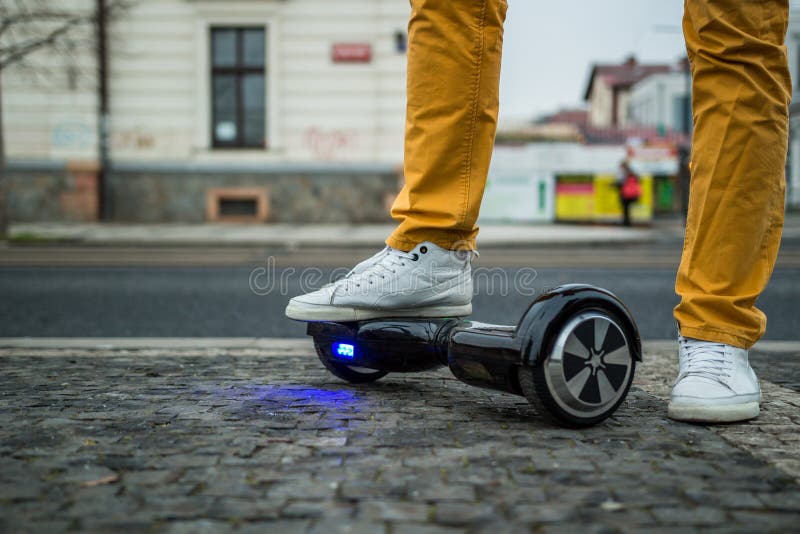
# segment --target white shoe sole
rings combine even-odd
[[[727,405],[699,405],[674,403],[670,402],[668,406],[668,416],[672,419],[686,422],[709,423],[726,423],[743,421],[755,418],[759,415],[759,402],[751,402]]]
[[[462,317],[472,314],[472,304],[445,306],[436,306],[408,309],[369,309],[338,306],[327,306],[298,303],[290,301],[285,311],[286,316],[291,319],[301,321],[332,321],[336,322],[357,321],[380,318],[397,317]]]

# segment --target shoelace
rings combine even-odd
[[[395,274],[397,271],[397,267],[405,266],[407,261],[418,261],[418,255],[414,253],[409,253],[388,247],[385,254],[380,260],[362,272],[355,275],[349,275],[335,283],[347,290],[356,287],[361,287],[362,284],[372,284],[378,278],[385,279],[388,274]]]
[[[721,343],[703,341],[684,338],[680,338],[679,342],[684,356],[678,380],[688,376],[696,376],[708,378],[717,381],[721,381],[725,378],[730,377],[730,372],[733,367],[733,363],[725,349],[725,345]]]
[[[387,244],[383,249],[374,255],[373,257],[369,258],[369,260],[373,260],[375,257],[382,256],[392,249]],[[346,274],[344,278],[347,278],[353,275],[355,270],[356,266],[350,271]]]

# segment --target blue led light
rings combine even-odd
[[[354,345],[345,343],[334,343],[333,348],[333,352],[338,356],[349,359],[353,358],[355,354],[355,349]]]

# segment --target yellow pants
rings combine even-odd
[[[788,107],[791,96],[791,84],[784,41],[788,22],[788,0],[763,0],[756,2],[736,0],[690,0],[685,3],[684,31],[693,77],[693,115],[694,127],[689,205],[684,250],[676,281],[676,291],[682,298],[674,314],[683,335],[748,348],[762,336],[766,327],[766,316],[754,304],[770,278],[780,245],[785,197],[785,168],[788,140]]]
[[[412,10],[408,34],[407,101],[404,166],[405,184],[390,211],[399,224],[387,241],[390,246],[408,251],[421,241],[430,241],[448,249],[465,248],[474,249],[478,229],[476,225],[494,143],[499,103],[499,84],[503,28],[507,6],[505,0],[411,0]]]
[[[681,299],[674,315],[684,336],[748,347],[763,335],[767,318],[754,304],[767,283],[775,263],[782,231],[788,130],[788,108],[791,86],[784,43],[788,20],[788,0],[687,0],[685,4],[684,31],[693,77],[693,139],[691,183],[685,245],[675,288]],[[503,27],[507,6],[505,0],[413,0],[409,29],[407,105],[404,170],[405,184],[393,206],[392,215],[400,224],[386,241],[390,246],[407,251],[423,240],[448,248],[475,248],[476,223],[488,171],[496,130]]]

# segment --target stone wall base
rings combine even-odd
[[[99,196],[98,178],[99,164],[91,161],[77,161],[68,163],[60,168],[44,169],[16,170],[12,167],[8,172],[7,208],[10,222],[56,221],[71,222],[89,222],[98,220]]]
[[[170,222],[191,223],[214,222],[213,212],[208,209],[209,195],[219,190],[234,191],[262,192],[269,205],[259,207],[259,216],[252,218],[253,222],[310,223],[341,223],[386,222],[390,220],[386,207],[387,201],[398,192],[398,178],[395,172],[338,172],[290,173],[230,172],[134,170],[107,171],[111,222],[152,223]],[[40,169],[12,168],[9,173],[9,214],[11,222],[81,222],[97,220],[97,169],[86,165],[71,164],[62,168]]]

